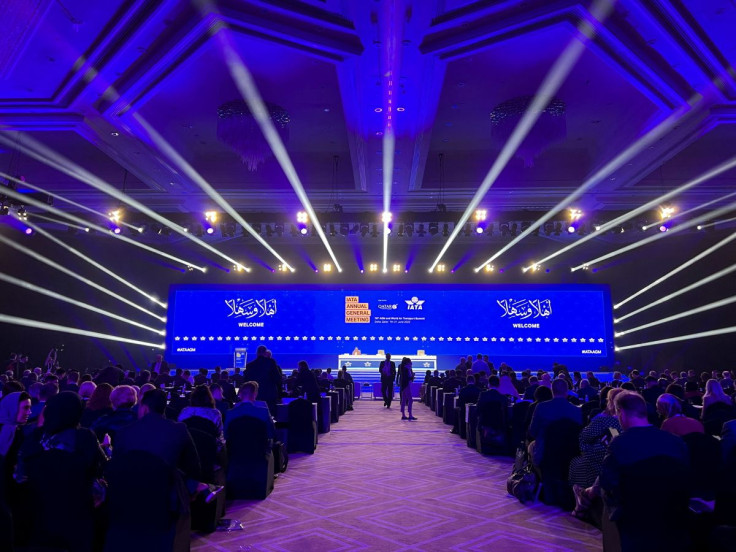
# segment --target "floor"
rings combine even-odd
[[[288,470],[276,480],[275,491],[264,501],[236,501],[228,505],[226,517],[241,521],[246,530],[193,536],[192,547],[194,551],[216,550],[238,552],[275,551],[324,552],[350,550],[402,551],[564,551],[600,552],[602,548],[598,531],[555,508],[539,504],[525,506],[506,494],[505,483],[511,467],[511,459],[484,457],[470,448],[425,406],[415,402],[415,422],[402,421],[396,404],[389,410],[382,407],[382,401],[355,400],[355,409],[342,417],[329,434],[321,435],[316,454],[292,456]]]

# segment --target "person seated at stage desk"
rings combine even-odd
[[[306,361],[303,360],[298,362],[298,373],[296,379],[296,387],[300,390],[301,394],[306,394],[307,401],[314,403],[319,403],[321,391],[316,375],[310,370]]]
[[[229,424],[234,420],[241,417],[247,416],[259,419],[266,422],[267,430],[267,435],[269,439],[274,439],[276,435],[276,431],[273,419],[268,409],[262,401],[255,401],[259,391],[259,384],[254,381],[245,381],[239,389],[238,395],[240,402],[231,409],[227,414],[225,421],[225,437],[227,440]]]
[[[261,400],[266,402],[272,415],[276,415],[276,405],[280,397],[281,383],[281,374],[274,359],[270,357],[270,352],[264,345],[260,345],[257,349],[257,355],[255,359],[247,364],[244,374],[246,380],[258,382]]]

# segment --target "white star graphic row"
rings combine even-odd
[[[283,341],[334,341],[369,341],[380,340],[394,341],[467,342],[488,342],[541,343],[560,343],[606,343],[604,338],[582,338],[571,337],[555,338],[510,337],[454,337],[398,336],[351,336],[241,336],[176,336],[173,341]]]

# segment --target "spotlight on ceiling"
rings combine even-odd
[[[394,273],[402,272],[401,271],[402,268],[400,264],[393,264],[392,269]]]
[[[376,263],[370,263],[369,266],[369,272],[377,272],[378,270],[378,264]]]
[[[388,223],[392,222],[392,213],[387,211],[386,211],[382,213],[381,220],[384,223]]]
[[[332,272],[332,264],[328,263],[325,263],[323,266],[323,272]]]
[[[439,224],[436,222],[431,222],[433,223],[429,223],[428,227],[429,229],[429,233],[431,236],[435,236],[439,231]]]
[[[483,209],[477,209],[474,214],[474,219],[477,221],[485,221],[487,217],[487,210]]]
[[[446,265],[443,263],[439,263],[438,265],[437,263],[436,270],[438,272],[445,272],[446,270]]]

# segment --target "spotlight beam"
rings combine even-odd
[[[209,244],[189,233],[181,226],[160,215],[140,202],[130,197],[76,164],[32,138],[26,138],[26,142],[31,142],[33,149],[23,144],[16,143],[0,133],[0,142],[14,148],[20,149],[26,154],[41,162],[89,185],[136,209],[188,239],[220,257],[235,265],[241,264]]]
[[[70,204],[82,210],[89,212],[106,220],[109,218],[107,214],[95,210],[85,205],[59,195],[31,183],[19,179],[0,171],[0,177],[7,179],[47,195],[56,199]],[[139,228],[123,220],[122,220],[117,223],[138,231]]]
[[[157,349],[165,349],[165,345],[141,341],[133,339],[75,328],[34,320],[18,317],[0,313],[0,323],[5,323],[20,326],[46,330],[57,331],[70,334],[77,335],[133,344],[140,345]]]
[[[578,25],[577,30],[581,37],[574,37],[550,69],[531,103],[502,149],[471,201],[442,248],[439,254],[430,267],[429,271],[433,272],[435,268],[496,180],[534,125],[549,102],[560,87],[585,49],[587,43],[595,33],[594,21],[582,20]],[[591,8],[590,13],[599,23],[608,15],[613,7],[613,2],[606,0],[598,0]]]
[[[570,194],[518,236],[513,239],[483,263],[474,270],[478,272],[498,258],[518,243],[540,228],[557,214],[575,201],[609,175],[660,138],[677,124],[696,100],[694,98],[689,104],[678,109],[615,157],[590,177],[576,190]],[[543,259],[535,262],[542,264],[563,253],[593,238],[595,234],[584,235],[574,242]]]
[[[86,278],[46,257],[11,240],[0,234],[0,242],[37,260],[51,267],[100,291],[149,315],[161,321],[166,321],[166,318],[148,310],[110,290]]]
[[[35,213],[28,213],[29,216],[35,219],[43,220],[61,225],[70,227],[75,228],[82,231],[88,231],[90,227],[78,225],[74,223],[68,222],[43,215],[33,212]]]
[[[258,124],[275,157],[280,165],[313,225],[338,271],[342,273],[342,269],[329,243],[305,190],[282,141],[271,120],[268,111],[251,74],[227,34],[227,29],[220,32],[221,26],[216,26],[212,33],[220,45],[232,78]]]
[[[161,307],[166,308],[166,303],[161,302],[154,296],[144,291],[101,264],[72,247],[62,241],[43,229],[29,221],[25,221],[26,225],[32,228],[37,232],[78,257],[140,294]]]
[[[638,241],[604,255],[573,268],[572,272],[590,265],[595,264],[648,244],[697,225],[705,221],[714,217],[720,216],[725,213],[736,209],[736,202],[732,202],[731,204],[681,224],[677,226],[665,233],[660,233]],[[736,160],[732,163],[736,166]]]
[[[685,216],[691,213],[696,211],[710,206],[719,202],[723,201],[728,198],[735,196],[736,192],[732,192],[723,196],[709,201],[682,212],[679,212],[668,218],[667,220],[673,220],[677,218]],[[661,224],[662,221],[649,224],[642,227],[643,230],[647,230],[651,228]]]
[[[736,217],[732,217],[726,219],[715,221],[701,225],[700,225],[699,229],[702,229],[714,226],[717,224],[724,224],[730,222],[736,221]]]
[[[731,296],[731,297],[717,301],[695,308],[652,322],[631,329],[619,331],[616,335],[619,336],[626,335],[648,328],[683,318],[689,316],[704,312],[731,304],[736,302],[736,296]]]
[[[725,245],[736,239],[736,232],[735,232],[677,267],[670,272],[666,274],[654,281],[620,302],[614,305],[614,310],[619,308],[630,301],[648,291],[678,273],[702,259],[708,255],[716,251]]]
[[[390,125],[387,125],[384,132],[383,141],[383,213],[390,213],[390,204],[392,189],[395,143],[394,133]],[[388,253],[389,221],[383,221],[383,272],[388,272]]]
[[[169,254],[165,252],[134,240],[121,234],[110,233],[109,229],[89,222],[74,215],[60,210],[54,207],[29,197],[22,197],[24,195],[10,189],[4,189],[3,193],[11,197],[24,201],[24,204],[36,207],[73,221],[79,224],[102,233],[109,234],[115,238],[134,246],[179,263],[185,266],[190,266],[202,272],[206,272],[206,268]]]
[[[218,191],[214,188],[190,165],[178,151],[139,114],[135,113],[133,117],[156,145],[193,181],[212,199],[262,245],[282,264],[291,271],[295,270],[265,239],[250,226],[246,221]],[[249,272],[249,268],[243,267]]]
[[[26,289],[91,311],[126,323],[134,326],[142,328],[160,335],[164,335],[166,331],[156,329],[134,321],[126,317],[118,315],[90,304],[82,302],[28,282],[0,272],[0,280]]]
[[[736,264],[735,264],[728,267],[706,277],[690,285],[680,289],[640,308],[627,314],[614,319],[615,324],[619,323],[624,320],[672,299],[678,296],[693,290],[736,271]]]
[[[702,332],[653,341],[618,347],[614,348],[618,351],[649,346],[669,343],[689,340],[726,334],[736,332],[736,326],[732,326],[724,328]]]

